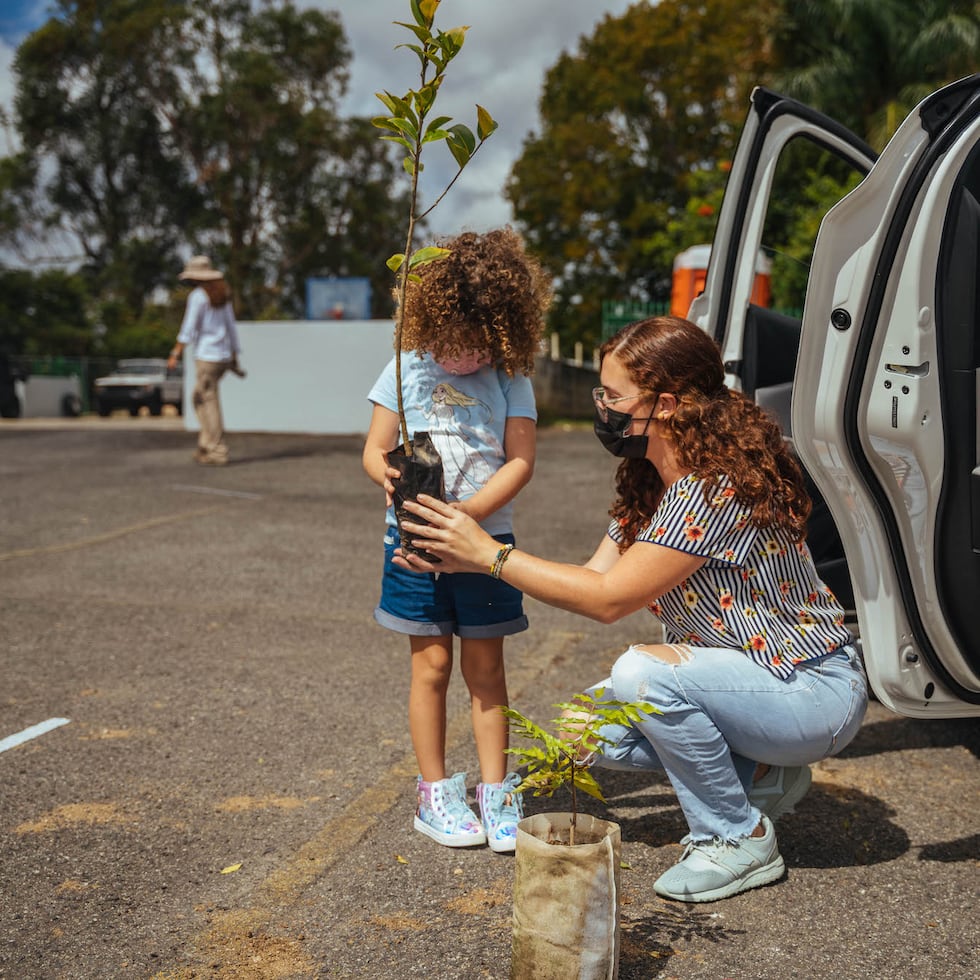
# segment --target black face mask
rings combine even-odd
[[[634,421],[645,421],[649,425],[650,418],[634,420],[631,415],[606,408],[607,421],[603,421],[597,407],[595,411],[594,430],[597,437],[604,447],[615,457],[645,459],[649,438],[646,434],[638,435],[627,435],[626,432]]]

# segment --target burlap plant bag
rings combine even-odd
[[[617,980],[619,955],[619,887],[621,838],[619,825],[588,815],[578,815],[575,846],[568,845],[571,813],[538,813],[518,823],[513,904],[512,980]]]
[[[421,518],[406,511],[403,505],[406,500],[415,500],[420,492],[445,501],[444,475],[442,460],[427,430],[415,433],[411,441],[412,453],[408,454],[403,443],[387,454],[388,463],[393,468],[398,469],[401,475],[394,483],[393,504],[398,525],[402,548],[433,562],[441,561],[422,549],[416,548],[401,530],[402,518],[415,523],[425,523]]]

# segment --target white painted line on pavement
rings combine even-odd
[[[174,485],[173,489],[178,490],[206,494],[234,497],[245,499],[262,499],[263,495],[253,493],[238,491],[220,489],[203,486],[185,485]]]
[[[52,718],[30,727],[20,732],[0,740],[0,753],[69,723],[71,719],[63,718]]]

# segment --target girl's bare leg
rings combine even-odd
[[[461,641],[461,669],[470,694],[473,731],[480,765],[482,783],[500,783],[507,774],[508,722],[499,707],[508,705],[508,700],[503,655],[503,637],[491,638],[468,638]]]
[[[409,729],[421,776],[426,783],[445,779],[446,697],[451,674],[453,654],[451,636],[411,636],[412,667],[409,697]]]

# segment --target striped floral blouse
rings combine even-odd
[[[844,624],[844,611],[830,589],[819,579],[806,544],[797,545],[784,530],[755,527],[750,521],[750,510],[739,503],[731,486],[722,481],[706,501],[703,481],[691,474],[670,485],[648,527],[637,536],[637,542],[655,543],[708,559],[696,572],[678,586],[648,604],[650,610],[663,624],[669,642],[743,650],[752,660],[782,678],[790,677],[798,663],[818,658],[854,641]],[[615,519],[607,532],[618,543],[624,535]]]

